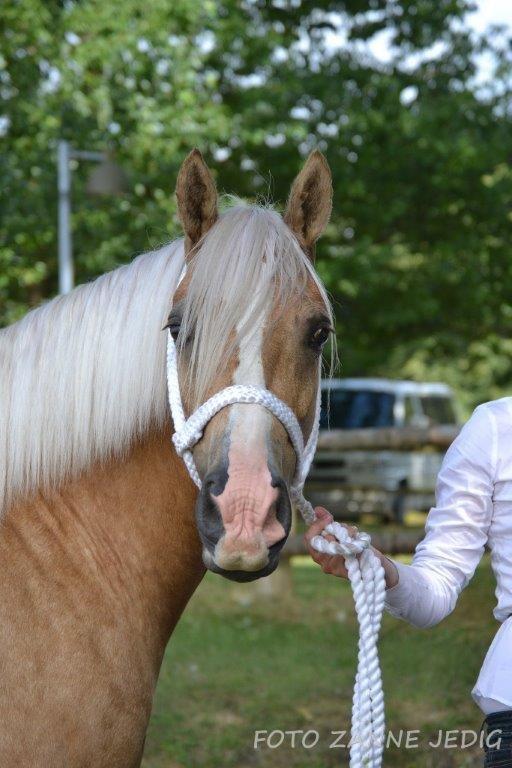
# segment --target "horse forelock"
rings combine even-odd
[[[326,310],[331,315],[330,304],[324,288],[314,270],[310,260],[278,213],[269,208],[258,206],[236,205],[221,215],[199,245],[191,259],[191,274],[183,304],[178,349],[183,352],[185,344],[189,344],[185,385],[189,401],[195,408],[204,400],[217,371],[225,365],[228,358],[253,330],[255,325],[264,322],[272,307],[285,309],[289,300],[305,295],[309,283],[313,281],[325,304]]]

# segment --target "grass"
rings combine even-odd
[[[297,559],[276,596],[265,595],[263,584],[236,585],[208,574],[186,611],[170,643],[163,664],[147,738],[143,768],[328,768],[348,764],[348,749],[329,748],[332,731],[349,730],[357,631],[348,583],[325,575],[307,560]],[[384,764],[398,768],[465,768],[481,765],[479,748],[435,749],[427,744],[442,729],[479,729],[482,718],[469,694],[488,646],[497,626],[492,618],[493,582],[488,562],[485,558],[470,586],[462,596],[454,614],[433,630],[417,630],[386,615],[380,645],[386,700],[387,725],[397,739],[400,729],[420,729],[415,749],[389,747]],[[320,740],[314,748],[292,747],[288,738],[280,748],[254,747],[254,733],[257,729],[318,731]]]

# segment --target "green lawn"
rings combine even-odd
[[[246,768],[257,765],[272,768],[325,768],[347,764],[347,749],[329,749],[331,731],[348,730],[355,659],[356,631],[350,589],[345,582],[327,576],[301,558],[292,569],[293,588],[276,599],[261,594],[261,585],[234,585],[209,573],[188,607],[170,643],[163,664],[146,745],[144,768]],[[436,739],[439,729],[478,729],[482,719],[469,694],[489,642],[498,627],[492,618],[493,582],[487,558],[461,599],[454,614],[434,630],[415,630],[386,615],[380,645],[386,697],[387,725],[398,739],[399,729],[421,729],[417,749],[387,749],[385,762],[388,766],[449,768],[480,765],[478,748],[440,750],[428,746],[429,739]],[[286,744],[278,748],[253,748],[255,730],[317,730],[320,735],[318,745],[311,749]]]

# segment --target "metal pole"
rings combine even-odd
[[[74,284],[74,275],[72,251],[71,226],[71,172],[69,163],[70,157],[70,147],[68,141],[62,140],[58,142],[58,189],[59,195],[58,218],[58,255],[59,277],[59,293],[64,294],[70,292]]]

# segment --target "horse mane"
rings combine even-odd
[[[166,340],[162,331],[183,264],[183,241],[179,240],[156,251],[143,254],[133,261],[32,311],[17,323],[0,331],[0,512],[14,498],[38,487],[47,488],[86,469],[90,464],[126,451],[135,436],[144,434],[151,423],[162,424],[167,414],[164,359]]]
[[[12,500],[37,488],[47,489],[85,470],[93,463],[124,453],[137,436],[143,436],[151,425],[162,426],[168,417],[165,375],[165,326],[184,261],[183,238],[145,255],[34,310],[15,324],[0,331],[0,512],[4,511]],[[248,331],[267,299],[272,281],[284,297],[312,275],[328,305],[325,293],[306,256],[278,214],[264,207],[239,205],[222,214],[194,256],[195,266],[184,307],[183,326],[185,333],[195,328],[190,370],[196,397],[201,397],[226,348],[223,341],[243,317]]]

